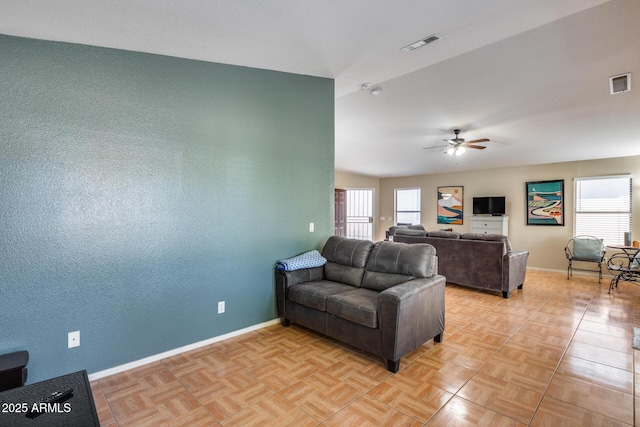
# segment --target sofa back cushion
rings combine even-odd
[[[455,239],[459,239],[461,235],[457,232],[455,231],[451,231],[439,230],[437,231],[429,231],[428,234],[429,237],[448,238]]]
[[[409,225],[391,226],[388,230],[388,235],[392,236],[396,234],[397,230],[416,230],[421,231],[425,233],[424,235],[426,235],[426,230],[425,230],[423,225],[419,224],[411,224],[413,225]]]
[[[325,279],[354,286],[360,286],[364,272],[364,268],[374,246],[373,242],[365,240],[349,239],[338,236],[332,236],[327,241],[322,251],[322,255],[328,260],[324,267]]]
[[[366,266],[362,286],[364,288],[380,291],[415,278],[430,277],[437,273],[437,261],[435,248],[428,244],[411,244],[391,242],[379,242],[374,247]]]
[[[415,229],[403,228],[399,228],[395,230],[394,236],[402,235],[417,236],[426,236],[427,232],[424,230]]]

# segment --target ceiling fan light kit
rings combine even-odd
[[[465,148],[461,146],[457,147],[453,147],[452,145],[445,153],[449,155],[451,155],[455,154],[457,157],[465,152]]]
[[[455,138],[451,139],[444,139],[443,141],[449,144],[444,146],[449,148],[444,152],[449,155],[454,155],[458,156],[463,154],[467,148],[482,150],[487,147],[476,145],[473,144],[484,142],[489,142],[490,140],[486,138],[478,139],[469,141],[465,141],[465,139],[459,137],[461,130],[459,129],[454,129]],[[443,146],[436,146],[432,147],[427,147],[424,149],[437,148],[441,147]]]

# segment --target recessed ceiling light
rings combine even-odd
[[[367,90],[370,86],[371,88],[372,83],[366,82],[368,83],[362,83],[361,85],[361,89],[363,90]]]
[[[433,35],[428,36],[425,38],[417,41],[402,48],[401,49],[402,51],[409,52],[424,46],[435,41],[440,39],[440,37],[435,34],[431,34]]]
[[[380,87],[376,87],[372,89],[370,93],[374,96],[377,96],[384,90]]]

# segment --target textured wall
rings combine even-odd
[[[333,232],[333,80],[101,48],[0,36],[0,353],[26,348],[31,354],[29,383],[83,368],[95,372],[272,319],[274,312],[272,268],[276,260],[319,246]],[[81,330],[81,347],[67,350],[67,332]],[[215,314],[218,300],[226,300],[227,314]],[[315,222],[316,233],[309,233],[309,222]]]

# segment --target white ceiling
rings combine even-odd
[[[375,176],[395,176],[633,155],[640,155],[640,17],[640,0],[367,0],[181,0],[0,0],[0,33],[124,49],[324,77],[336,79],[336,169]],[[457,127],[463,128],[463,139],[490,138],[486,151],[469,150],[460,157],[445,156],[440,149],[422,150],[428,146],[439,145]],[[634,91],[609,96],[608,76],[631,71]],[[442,39],[408,54],[400,48],[435,32]],[[377,98],[358,88],[366,81],[385,89]]]

